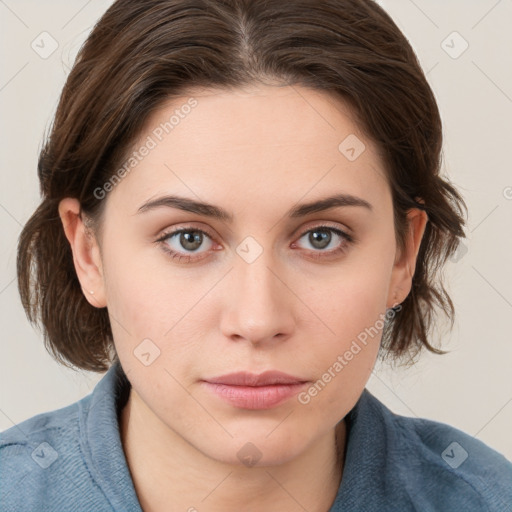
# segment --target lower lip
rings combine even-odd
[[[267,409],[275,407],[297,394],[308,385],[308,383],[286,384],[280,384],[264,386],[239,386],[220,384],[203,381],[203,384],[212,392],[232,405],[240,408],[256,410]]]

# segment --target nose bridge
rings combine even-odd
[[[283,286],[281,281],[277,280],[274,261],[276,260],[270,255],[270,251],[268,251],[253,262],[248,263],[243,260],[238,262],[235,266],[235,277],[240,287],[240,297],[244,300],[248,298],[255,306],[270,306],[272,302],[276,301],[280,292],[279,287]]]
[[[272,243],[272,236],[270,235],[263,239],[260,235],[257,240],[254,236],[247,236],[236,248],[237,257],[235,261],[235,275],[237,280],[246,288],[252,290],[254,294],[265,293],[269,293],[269,288],[275,287],[276,283],[274,283],[275,277],[274,273],[270,270],[279,265],[276,264],[276,257]]]

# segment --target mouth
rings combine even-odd
[[[244,409],[257,410],[268,409],[278,406],[298,393],[310,383],[306,380],[277,371],[268,371],[261,374],[254,374],[246,372],[238,372],[203,380],[202,383],[206,389],[218,397],[236,407]]]

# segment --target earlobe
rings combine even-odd
[[[407,215],[408,226],[408,230],[405,241],[405,248],[399,255],[395,261],[389,290],[388,303],[387,308],[392,307],[404,301],[411,289],[419,250],[428,220],[428,216],[425,210],[415,209],[410,209]]]
[[[59,204],[59,213],[65,234],[72,250],[74,266],[84,294],[89,303],[93,306],[98,308],[102,308],[106,306],[106,300],[99,248],[96,240],[92,234],[88,231],[81,216],[79,200],[72,198],[65,198]]]

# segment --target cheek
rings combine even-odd
[[[192,272],[177,271],[165,261],[165,254],[159,254],[157,248],[126,249],[130,244],[112,245],[106,253],[109,257],[105,262],[105,278],[107,285],[107,302],[115,347],[126,373],[133,371],[130,376],[136,386],[140,377],[141,393],[151,381],[150,394],[156,393],[156,388],[164,382],[173,389],[161,393],[163,397],[171,395],[178,401],[187,399],[180,386],[175,383],[163,369],[169,370],[180,382],[184,381],[183,375],[187,376],[193,374],[194,364],[197,360],[197,342],[205,341],[206,333],[204,317],[211,317],[210,301],[202,298],[212,286],[212,277],[203,282],[196,281]]]
[[[329,319],[331,328],[335,333],[334,337],[317,340],[315,349],[310,352],[310,365],[317,380],[299,398],[299,402],[314,416],[323,417],[326,422],[333,425],[343,417],[355,404],[371,375],[378,353],[382,336],[382,330],[385,324],[385,310],[382,306],[382,302],[375,299],[375,294],[364,293],[358,288],[358,294],[351,297],[345,308],[339,307],[335,317]]]
[[[356,262],[351,262],[345,266],[341,265],[329,280],[325,280],[308,299],[309,303],[315,304],[315,310],[326,324],[330,326],[335,338],[343,344],[347,343],[365,329],[374,325],[379,318],[381,314],[385,312],[392,267],[392,262],[383,255],[379,261],[363,261],[363,257]]]
[[[106,275],[107,289],[108,289],[107,298],[109,312],[121,326],[134,335],[145,336],[159,332],[156,328],[159,319],[169,318],[164,314],[163,287],[155,287],[154,276],[146,267],[137,267],[136,262],[123,260],[119,258],[115,265],[110,266]],[[172,311],[166,311],[171,315]]]
[[[330,282],[328,288],[323,288],[311,298],[319,317],[331,328],[331,332],[317,340],[311,359],[314,370],[319,380],[303,400],[311,400],[311,407],[330,407],[334,411],[354,404],[361,391],[365,386],[375,363],[382,336],[382,330],[385,324],[386,302],[392,263],[381,257],[380,261],[374,261],[372,265],[366,264],[347,266]]]
[[[193,288],[188,285],[166,264],[165,255],[155,244],[139,241],[140,235],[131,234],[127,229],[120,235],[111,237],[105,247],[105,256],[104,261],[108,308],[113,317],[128,330],[129,325],[135,330],[137,336],[149,336],[150,333],[161,336],[172,327],[172,321],[180,312],[179,304],[193,293]]]

